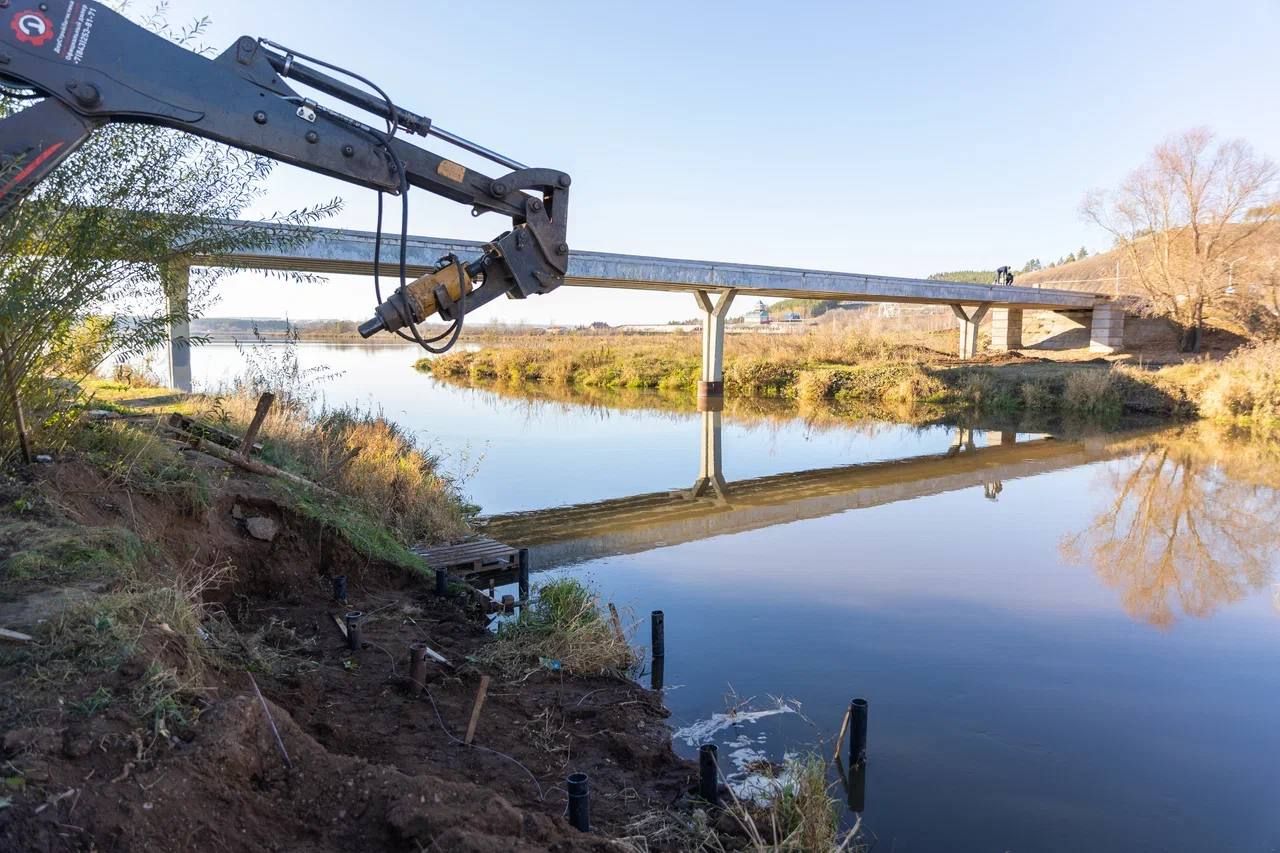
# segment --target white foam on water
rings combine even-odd
[[[696,722],[675,731],[673,737],[682,740],[689,746],[698,746],[709,741],[716,733],[749,723],[755,723],[764,718],[782,714],[796,713],[796,709],[781,701],[776,708],[754,711],[733,711],[721,714],[713,714],[710,718]]]
[[[729,757],[738,771],[725,777],[725,781],[738,799],[752,801],[764,806],[776,797],[792,780],[790,775],[786,769],[787,763],[793,756],[789,753],[783,757],[783,768],[766,772],[747,768],[751,765],[769,761],[767,755],[762,751],[748,747],[744,747],[731,752]]]

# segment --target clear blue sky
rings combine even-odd
[[[207,13],[213,20],[207,42],[220,50],[239,34],[263,35],[358,71],[376,80],[399,102],[448,128],[530,164],[560,168],[574,175],[570,245],[588,249],[904,275],[1056,258],[1081,246],[1105,248],[1106,238],[1080,220],[1077,206],[1088,188],[1114,185],[1166,135],[1202,123],[1280,157],[1280,110],[1275,110],[1280,4],[1273,0],[1036,3],[722,2],[339,2],[335,0],[174,0],[169,7],[173,24]],[[572,289],[520,302],[499,301],[478,314],[510,322],[663,321],[694,314],[691,297]],[[227,284],[213,315],[363,318],[372,301],[368,280],[338,277],[305,289],[242,275]],[[373,193],[281,165],[272,177],[264,210],[287,208],[339,194],[347,203],[332,225],[373,228]],[[473,220],[464,207],[417,192],[411,209],[413,233],[488,239],[505,227],[495,214]]]

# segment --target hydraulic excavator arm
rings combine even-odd
[[[113,122],[141,123],[177,129],[378,191],[401,195],[414,186],[472,207],[473,216],[492,211],[510,217],[513,226],[486,246],[481,258],[466,264],[446,258],[429,274],[400,288],[360,330],[365,337],[422,321],[435,312],[456,323],[464,314],[504,294],[517,298],[548,292],[563,282],[568,256],[566,229],[569,175],[552,169],[530,168],[433,125],[430,119],[399,107],[367,80],[264,39],[244,36],[214,60],[189,51],[135,24],[101,4],[84,0],[50,0],[30,5],[0,0],[0,84],[38,101],[0,121],[0,216],[12,214],[16,203],[100,127]],[[494,179],[404,140],[406,134],[435,137],[509,169]],[[285,81],[290,80],[363,110],[385,126],[376,128],[303,97]],[[378,94],[362,90],[320,70],[320,66],[366,83]]]

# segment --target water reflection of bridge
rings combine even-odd
[[[721,412],[703,412],[702,417],[701,452],[698,475],[691,489],[657,492],[556,508],[493,516],[485,522],[485,534],[514,545],[529,548],[534,569],[546,569],[610,555],[641,552],[645,550],[974,487],[982,487],[985,497],[995,499],[1006,481],[1051,472],[1112,458],[1126,451],[1127,443],[1110,436],[1078,441],[1035,436],[1019,442],[1012,432],[986,432],[983,447],[970,429],[958,429],[952,434],[950,446],[938,453],[906,459],[840,466],[727,482],[722,473]]]

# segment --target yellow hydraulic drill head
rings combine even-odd
[[[367,338],[379,331],[394,331],[408,325],[410,320],[415,323],[422,322],[439,311],[436,289],[443,289],[450,300],[457,302],[473,290],[473,280],[466,268],[457,261],[452,262],[405,285],[375,309],[375,316],[358,328],[361,336]]]

